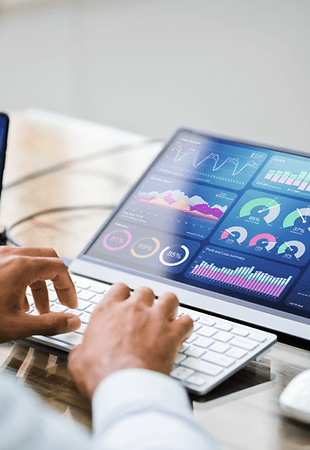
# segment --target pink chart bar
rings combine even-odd
[[[307,182],[302,182],[298,188],[300,190],[304,190],[308,184]]]

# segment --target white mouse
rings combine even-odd
[[[306,370],[295,377],[286,387],[280,396],[279,401],[281,407],[285,415],[292,418],[303,422],[310,423],[310,370]]]

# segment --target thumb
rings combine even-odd
[[[47,313],[34,316],[26,314],[23,319],[19,325],[19,337],[16,339],[21,339],[32,335],[39,334],[48,336],[63,333],[70,332],[74,331],[80,327],[81,323],[79,317],[74,314],[62,313]]]

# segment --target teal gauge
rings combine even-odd
[[[305,254],[306,249],[305,245],[301,242],[296,240],[293,240],[285,242],[279,247],[278,252],[278,254],[285,254],[288,248],[293,254],[294,252],[294,256],[298,259],[303,256],[304,252]]]
[[[295,225],[295,222],[299,219],[301,219],[302,224],[306,224],[310,216],[310,207],[306,207],[308,208],[295,208],[297,209],[286,216],[283,222],[283,228],[287,228]],[[309,232],[310,231],[310,227],[308,227]]]
[[[260,208],[255,211],[255,215],[259,214],[260,216],[261,214],[266,223],[268,224],[277,218],[280,212],[280,204],[275,200],[271,198],[262,197],[260,198],[254,199],[248,202],[241,208],[240,213],[240,217],[250,216],[255,208]]]

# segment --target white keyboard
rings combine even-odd
[[[179,307],[179,315],[187,314],[194,320],[194,329],[192,334],[182,346],[177,354],[171,376],[178,380],[190,391],[200,395],[204,395],[251,361],[259,359],[265,355],[278,338],[273,334],[242,325],[204,313],[199,313],[183,307]],[[52,337],[35,336],[30,339],[64,350],[69,351],[76,345],[82,342],[82,337],[95,307],[111,286],[75,275],[71,275],[77,291],[78,303],[77,309],[71,310],[59,303],[52,282],[47,282],[51,305],[50,309],[54,312],[72,312],[80,317],[82,324],[77,331],[65,334],[56,335]],[[38,314],[35,308],[30,288],[27,288],[27,296],[30,306],[29,314]]]

